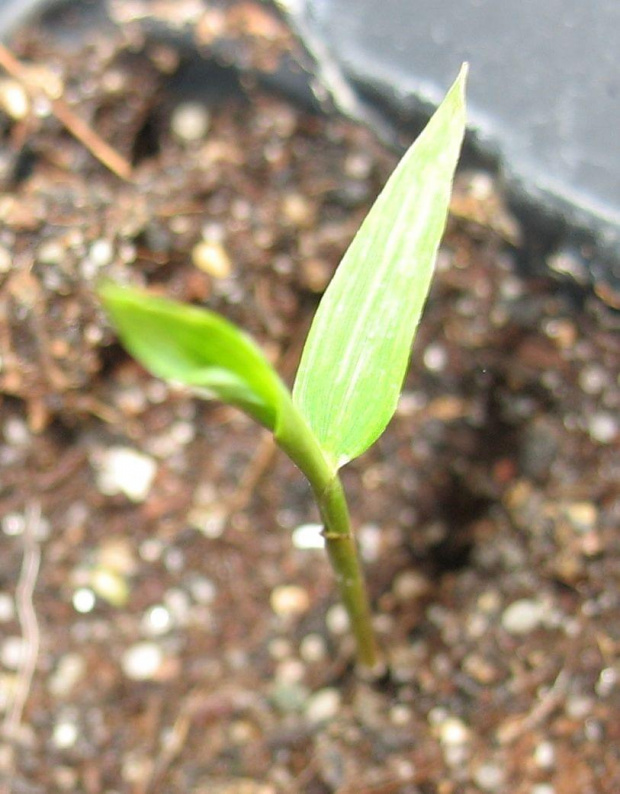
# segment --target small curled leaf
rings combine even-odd
[[[108,282],[100,286],[98,293],[124,345],[134,357],[156,376],[192,387],[204,394],[240,408],[273,432],[277,424],[284,387],[280,379],[255,343],[233,324],[214,312],[156,296],[135,288],[123,287]]]

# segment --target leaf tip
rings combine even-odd
[[[470,67],[469,62],[464,61],[461,66],[457,76],[448,92],[448,95],[456,96],[458,102],[464,113],[466,96],[466,89],[469,76]]]

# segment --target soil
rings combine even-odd
[[[389,673],[382,681],[364,681],[355,672],[350,637],[318,533],[316,511],[302,476],[242,414],[153,379],[120,349],[93,292],[102,275],[215,308],[253,333],[290,383],[312,313],[355,229],[396,161],[368,130],[266,90],[262,77],[304,61],[286,27],[266,6],[249,3],[109,3],[115,26],[86,26],[72,7],[56,18],[56,36],[33,27],[13,40],[11,52],[132,168],[127,180],[103,165],[98,137],[87,147],[68,131],[50,97],[28,98],[15,74],[0,83],[0,236],[0,713],[0,790],[4,792],[306,794],[474,794],[610,794],[620,791],[620,423],[620,348],[615,311],[565,276],[521,267],[518,223],[506,210],[496,176],[479,170],[460,173],[434,284],[397,414],[381,441],[343,471]],[[183,30],[173,38],[159,36],[163,22]],[[58,32],[81,26],[81,35],[69,41]]]

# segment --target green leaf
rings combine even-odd
[[[429,289],[438,247],[445,227],[453,177],[460,151],[465,125],[465,84],[467,68],[465,64],[456,81],[422,133],[404,156],[376,201],[346,253],[318,308],[303,351],[293,393],[295,403],[313,431],[326,455],[339,466],[363,453],[381,434],[394,413],[408,364],[413,338]]]
[[[180,382],[227,403],[237,406],[271,430],[275,429],[285,388],[276,373],[252,340],[235,326],[216,313],[155,296],[134,288],[121,287],[109,282],[98,288],[99,295],[123,343],[132,355],[154,374],[162,378]]]

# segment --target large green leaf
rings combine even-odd
[[[376,201],[345,255],[318,308],[303,353],[293,392],[296,405],[311,427],[326,455],[339,466],[364,452],[381,434],[394,413],[407,367],[413,338],[430,285],[437,251],[446,221],[453,177],[460,151],[465,125],[464,89],[467,69],[464,65],[458,78],[422,133],[404,156]]]
[[[260,350],[249,337],[221,316],[210,311],[154,296],[141,290],[104,283],[99,290],[99,295],[122,341],[131,354],[155,375],[197,388],[222,401],[239,407],[271,430],[275,430],[285,387]]]

